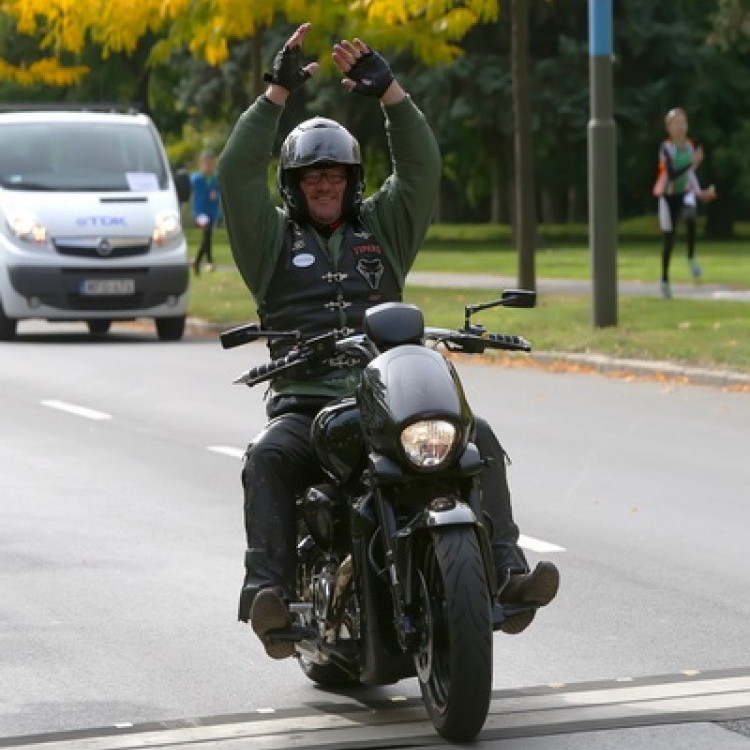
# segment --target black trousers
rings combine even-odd
[[[661,260],[662,271],[661,280],[665,282],[669,282],[669,269],[676,236],[676,230],[677,224],[680,219],[684,220],[686,233],[687,256],[688,262],[695,257],[696,233],[695,209],[684,205],[685,194],[664,195],[668,209],[671,221],[671,231],[663,231],[663,236]]]
[[[195,265],[200,267],[200,263],[204,260],[208,263],[213,263],[212,250],[212,243],[214,224],[211,220],[203,228],[201,238],[201,242],[195,260]]]
[[[246,573],[240,600],[239,619],[246,621],[253,598],[260,589],[272,586],[281,588],[287,598],[294,599],[296,556],[296,521],[295,498],[308,486],[322,479],[309,442],[310,427],[318,405],[303,411],[286,411],[273,418],[247,449],[242,474],[244,493],[244,513],[247,548],[245,562]],[[506,454],[488,423],[482,419],[476,419],[476,443],[483,457],[492,459],[481,475],[483,510],[491,518],[493,555],[499,582],[510,572],[524,572],[529,569],[526,559],[518,545],[519,529],[513,520],[510,495],[506,475]]]

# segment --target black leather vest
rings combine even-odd
[[[347,225],[342,243],[338,265],[334,267],[326,251],[320,247],[314,232],[308,228],[304,229],[294,222],[289,221],[282,251],[259,313],[262,327],[272,330],[299,330],[304,338],[320,335],[335,329],[348,333],[361,332],[364,310],[382,302],[402,300],[402,284],[387,258],[384,250],[374,236],[360,225]],[[291,342],[283,341],[270,343],[271,357],[281,357],[292,348]]]

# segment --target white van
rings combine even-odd
[[[190,274],[187,247],[181,224],[177,191],[159,135],[151,119],[142,114],[95,111],[20,110],[6,111],[0,103],[0,340],[10,340],[16,336],[18,320],[32,319],[85,321],[92,335],[106,334],[112,321],[153,318],[160,340],[179,340],[184,333]],[[182,186],[180,199],[187,199]]]

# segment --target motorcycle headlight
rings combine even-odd
[[[156,218],[153,234],[153,240],[156,245],[161,247],[170,243],[180,236],[182,230],[180,218],[175,212],[168,211],[159,214]]]
[[[46,243],[47,237],[47,228],[37,220],[36,217],[28,213],[18,213],[8,217],[8,224],[11,231],[15,237],[30,243],[40,245]]]
[[[402,430],[400,437],[401,446],[407,459],[418,469],[435,469],[441,467],[450,456],[458,436],[458,432],[454,424],[448,421],[436,419],[418,421],[411,424]]]

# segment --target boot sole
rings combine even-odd
[[[527,596],[524,603],[536,607],[546,606],[555,598],[559,589],[559,572],[556,566],[542,561],[536,567],[530,577],[526,592]],[[523,632],[532,622],[536,614],[535,609],[507,617],[500,626],[501,632],[508,634],[517,634]]]
[[[293,642],[277,640],[272,639],[268,634],[272,631],[285,630],[291,626],[292,619],[288,609],[280,597],[274,592],[270,590],[262,590],[256,596],[251,611],[251,626],[263,644],[268,656],[275,659],[283,659],[292,656],[295,650]]]
[[[537,565],[529,580],[527,592],[528,597],[527,600],[529,604],[539,607],[548,605],[557,595],[559,588],[559,571],[555,566],[542,562]]]

